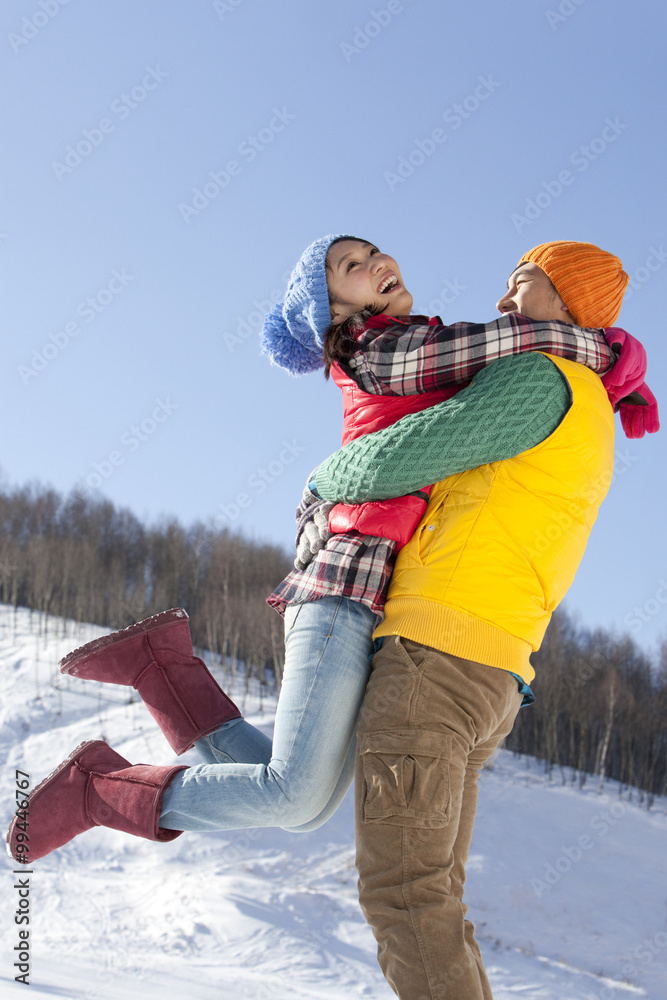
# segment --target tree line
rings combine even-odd
[[[582,786],[593,774],[601,789],[606,778],[615,779],[625,786],[641,789],[650,808],[655,795],[667,795],[667,643],[663,643],[656,664],[647,656],[627,634],[615,635],[606,630],[577,627],[571,616],[559,610],[553,617],[540,650],[531,657],[537,675],[532,685],[536,698],[535,704],[521,710],[506,745],[509,749],[543,759],[548,769],[560,769],[565,780],[577,781]]]
[[[174,518],[148,528],[128,509],[119,509],[109,501],[73,493],[64,497],[48,487],[32,485],[0,492],[0,602],[17,607],[22,605],[47,615],[119,629],[165,609],[182,605],[189,611],[194,644],[217,655],[229,671],[244,663],[247,677],[279,685],[284,662],[282,619],[264,603],[266,597],[292,567],[291,558],[279,547],[258,543],[199,522],[186,529]],[[534,706],[521,710],[507,743],[508,749],[543,759],[549,769],[561,768],[563,780],[612,779],[644,791],[649,806],[655,795],[667,795],[667,642],[655,665],[629,636],[577,627],[567,613],[557,612],[533,661],[537,675],[533,685],[537,700]]]
[[[249,676],[263,678],[268,670],[280,679],[284,660],[282,620],[264,601],[292,566],[284,550],[198,523],[186,529],[174,518],[148,528],[129,510],[116,508],[110,501],[72,493],[65,497],[53,490],[35,484],[0,493],[0,602],[16,607],[24,606],[49,615],[119,629],[167,608],[182,606],[188,611],[194,644],[219,655],[233,672],[237,663],[245,663]]]

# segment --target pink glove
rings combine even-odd
[[[628,438],[641,438],[646,433],[656,433],[660,427],[657,401],[644,381],[637,389],[635,395],[639,395],[646,401],[646,405],[628,401],[620,403],[620,416],[623,427]]]
[[[611,327],[604,331],[606,341],[613,350],[616,344],[620,347],[620,353],[617,360],[611,370],[600,377],[608,394],[612,407],[616,411],[621,400],[639,388],[644,382],[647,365],[646,351],[641,343],[623,329]]]

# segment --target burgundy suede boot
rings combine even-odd
[[[190,749],[197,740],[213,732],[226,722],[242,716],[240,710],[222,691],[202,660],[194,656],[187,615],[183,608],[163,612],[118,632],[100,637],[73,651],[60,661],[60,671],[81,678],[132,686],[136,689],[163,732],[173,750],[179,755]]]
[[[88,741],[79,745],[63,763],[30,793],[27,811],[18,810],[10,826],[7,837],[8,854],[17,862],[30,864],[68,842],[80,833],[99,825],[109,827],[154,841],[172,841],[181,832],[159,828],[160,807],[163,793],[176,772],[186,769],[183,765],[168,766],[132,765],[102,741]]]

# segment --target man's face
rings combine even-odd
[[[497,309],[503,314],[517,312],[533,320],[556,321],[575,324],[575,321],[544,271],[531,261],[518,266],[508,280],[508,292],[497,302]]]
[[[378,307],[382,312],[396,316],[410,315],[413,299],[403,285],[401,274],[396,261],[371,244],[352,240],[343,240],[333,244],[328,252],[326,261],[327,281],[330,297],[333,301],[331,309],[332,322],[338,323],[369,306]]]

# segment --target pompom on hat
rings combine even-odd
[[[542,269],[550,279],[578,325],[590,328],[601,328],[613,326],[620,312],[622,301],[629,279],[619,258],[590,243],[571,241],[555,241],[537,246],[524,255],[518,264],[532,262]]]
[[[322,352],[325,332],[331,324],[331,315],[325,267],[327,253],[331,245],[338,240],[357,238],[343,234],[325,236],[313,242],[304,252],[291,273],[284,301],[278,304],[265,316],[261,334],[261,352],[268,355],[272,363],[295,375],[311,372],[324,366]]]

